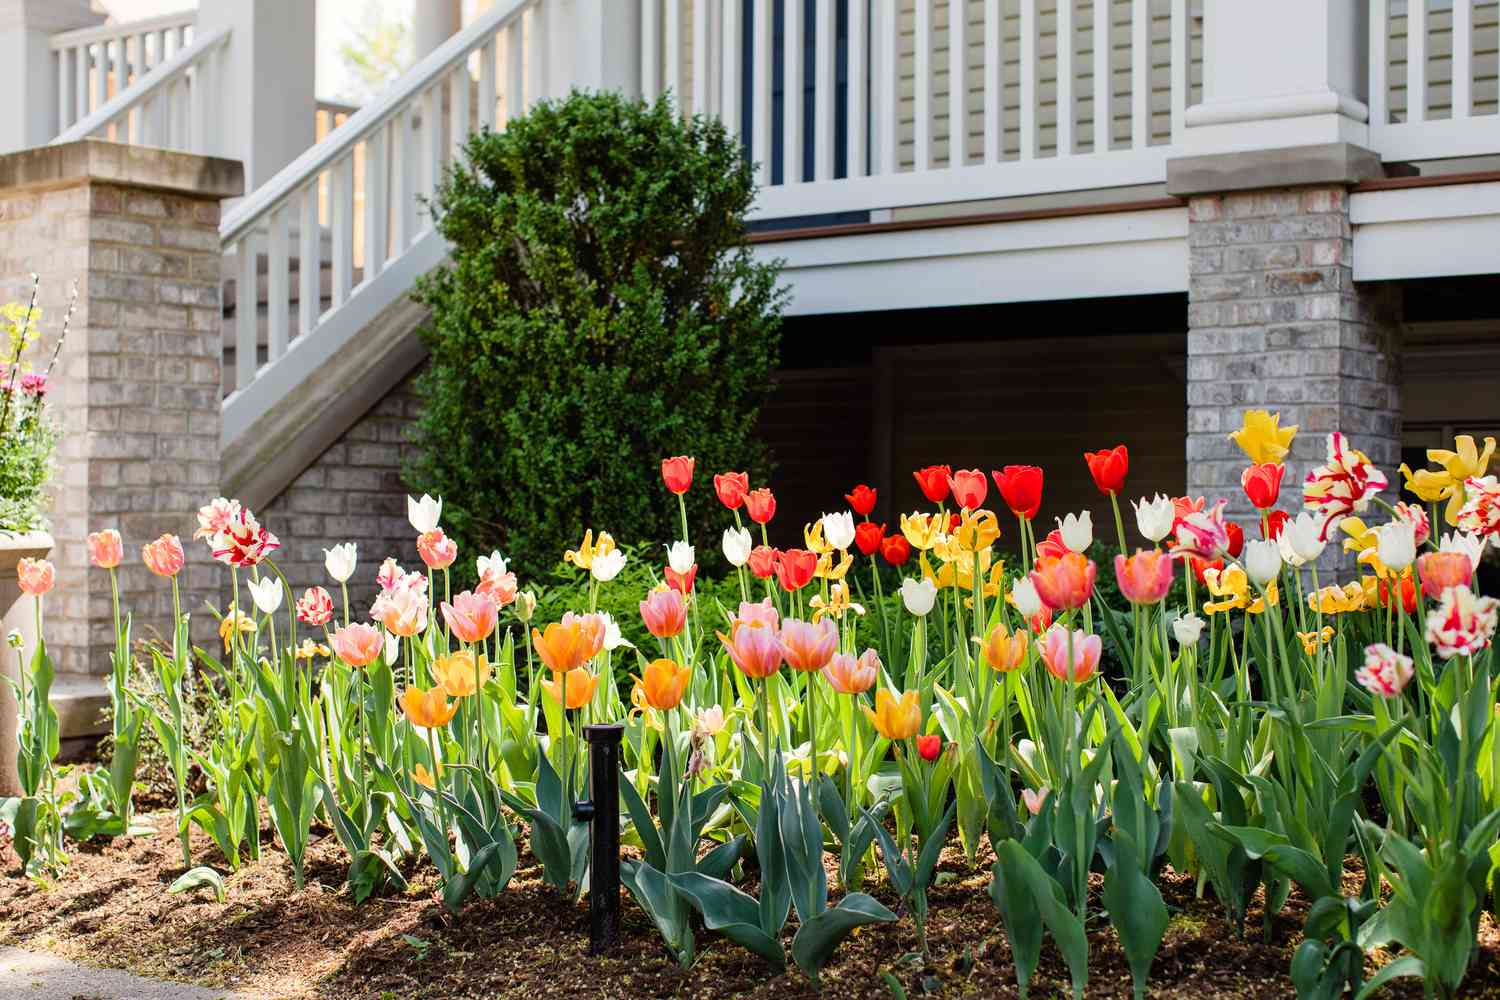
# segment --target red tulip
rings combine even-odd
[[[668,585],[682,595],[686,596],[692,592],[698,567],[695,562],[685,574],[678,573],[669,566],[664,568],[664,576]]]
[[[948,477],[948,485],[952,492],[955,502],[964,510],[970,511],[977,510],[984,502],[987,492],[987,481],[981,470],[960,470]]]
[[[1264,511],[1274,507],[1277,501],[1285,467],[1279,463],[1268,462],[1247,467],[1242,474],[1241,481],[1245,494],[1256,509]]]
[[[857,524],[855,534],[855,543],[860,552],[867,556],[871,556],[881,548],[885,532],[885,524],[867,521]]]
[[[890,565],[898,567],[905,564],[909,560],[911,553],[911,545],[903,535],[897,534],[883,539],[881,543],[881,553],[883,557]]]
[[[1290,518],[1289,512],[1282,510],[1274,510],[1266,513],[1262,523],[1262,535],[1268,539],[1278,539]]]
[[[1241,526],[1233,522],[1225,522],[1225,529],[1228,539],[1227,551],[1231,558],[1239,558],[1244,546],[1244,532]]]
[[[676,456],[662,460],[661,468],[662,477],[665,485],[672,493],[680,495],[686,493],[690,489],[696,459],[688,456]]]
[[[1034,518],[1040,506],[1044,479],[1043,469],[1035,466],[1009,465],[999,471],[992,471],[991,475],[1005,502],[1015,516],[1029,520]]]
[[[851,493],[845,495],[854,513],[868,517],[874,509],[877,499],[877,491],[863,483],[853,488]]]
[[[776,574],[781,585],[786,591],[791,592],[802,589],[811,581],[816,570],[818,559],[817,555],[810,551],[799,549],[790,549],[777,552],[776,565]]]
[[[935,761],[942,753],[942,737],[937,734],[929,734],[915,737],[915,742],[918,752],[923,759],[929,762]]]
[[[942,503],[947,497],[950,489],[951,467],[946,465],[933,465],[914,471],[913,475],[925,497],[933,503]]]
[[[729,509],[733,510],[737,509],[742,505],[749,490],[748,476],[746,472],[728,472],[714,476],[714,487],[719,500]]]
[[[1224,560],[1220,558],[1210,561],[1206,561],[1196,556],[1189,555],[1185,557],[1199,585],[1206,585],[1205,574],[1207,570],[1212,569],[1222,572],[1224,568]]]
[[[748,559],[748,565],[752,572],[757,578],[768,579],[776,574],[776,550],[765,544],[754,548],[751,552]]]
[[[766,524],[773,518],[776,510],[776,500],[770,488],[762,487],[748,492],[745,496],[744,501],[747,514],[752,521],[758,524]]]
[[[1128,470],[1129,461],[1127,448],[1122,444],[1111,449],[1097,452],[1085,452],[1084,457],[1091,475],[1100,492],[1109,495],[1116,495],[1122,490]]]

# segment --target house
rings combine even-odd
[[[792,295],[782,371],[764,425],[780,455],[784,522],[796,527],[860,480],[880,487],[885,520],[916,503],[909,470],[932,461],[987,468],[1023,461],[1047,466],[1047,515],[1097,503],[1080,452],[1124,442],[1132,448],[1131,490],[1238,497],[1241,461],[1225,437],[1248,407],[1279,409],[1300,426],[1293,472],[1321,458],[1325,432],[1341,428],[1387,470],[1460,433],[1500,429],[1500,307],[1493,275],[1500,270],[1500,4],[1493,0],[460,0],[416,0],[412,68],[357,109],[318,100],[314,67],[320,5],[300,0],[201,0],[196,10],[139,21],[102,20],[84,0],[0,0],[1,68],[14,98],[0,121],[0,147],[16,150],[96,139],[130,144],[136,159],[90,150],[83,174],[38,175],[34,153],[0,158],[0,239],[6,297],[20,297],[32,269],[85,280],[69,419],[86,435],[64,458],[64,503],[58,526],[64,588],[86,596],[62,609],[64,669],[87,673],[90,646],[108,645],[107,605],[86,572],[80,532],[114,520],[132,537],[186,529],[199,499],[220,491],[246,499],[289,539],[283,563],[296,586],[319,579],[322,547],[353,537],[367,554],[410,546],[399,475],[422,312],[406,293],[446,252],[420,205],[466,136],[576,86],[675,98],[685,112],[718,115],[741,136],[763,187],[753,219],[758,252],[784,259]],[[57,202],[58,227],[27,222],[67,180],[128,195]],[[156,220],[186,206],[200,225],[190,233]],[[242,193],[213,157],[243,163]],[[72,232],[71,252],[50,254],[45,240]],[[168,202],[128,196],[133,189],[171,192]],[[191,475],[161,471],[186,452]],[[146,601],[149,579],[126,581]]]

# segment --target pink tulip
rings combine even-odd
[[[381,594],[372,610],[389,632],[402,637],[410,637],[420,633],[427,625],[428,603],[425,594],[414,588],[399,588],[392,591]]]
[[[796,670],[809,673],[819,671],[829,662],[837,651],[839,638],[838,629],[832,618],[825,618],[816,624],[789,618],[782,623],[780,638],[784,657],[788,665]]]
[[[364,667],[375,661],[382,653],[384,644],[379,630],[368,624],[362,623],[355,623],[336,630],[331,637],[331,644],[335,653],[350,667]]]
[[[1071,634],[1071,666],[1069,662],[1070,637],[1068,629],[1061,625],[1053,625],[1038,641],[1040,654],[1049,672],[1059,679],[1080,683],[1088,680],[1097,668],[1102,650],[1102,641],[1099,636],[1075,629]]]
[[[1132,603],[1144,605],[1154,604],[1165,598],[1172,584],[1173,568],[1171,556],[1159,550],[1139,550],[1128,559],[1122,555],[1115,556],[1115,570],[1118,584],[1122,594]]]
[[[653,590],[639,605],[640,613],[648,631],[657,638],[667,638],[677,636],[683,631],[686,621],[686,603],[681,593],[674,589],[669,588],[664,590]]]
[[[731,635],[727,637],[722,633],[717,633],[718,638],[736,666],[748,677],[754,679],[764,679],[777,673],[783,659],[782,648],[776,630],[746,621],[736,620],[731,626]]]
[[[17,564],[17,576],[20,589],[28,595],[39,597],[53,589],[55,582],[55,571],[53,565],[45,559],[37,560],[23,557]]]
[[[144,545],[142,549],[142,558],[147,568],[157,575],[164,577],[174,577],[183,568],[185,556],[181,543],[177,536],[163,533],[156,541]]]
[[[436,528],[420,535],[417,541],[417,548],[424,563],[431,569],[438,570],[448,568],[457,558],[457,543],[446,536],[441,528]]]
[[[849,695],[857,695],[868,691],[877,680],[881,664],[875,649],[868,649],[856,660],[851,654],[837,653],[821,671],[837,693]]]
[[[86,539],[91,562],[98,567],[108,569],[116,568],[121,562],[123,555],[123,545],[120,533],[114,529],[106,529],[89,534]]]
[[[498,609],[490,597],[465,590],[453,598],[452,603],[442,602],[440,607],[448,628],[460,641],[471,644],[483,641],[495,630],[498,618]]]

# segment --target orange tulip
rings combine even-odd
[[[562,678],[566,677],[566,709],[573,710],[581,708],[591,700],[599,680],[597,676],[580,667],[569,671],[564,675],[559,673],[554,679],[543,681],[543,687],[554,702],[563,703],[563,687]]]
[[[887,689],[877,690],[875,711],[864,706],[863,711],[873,726],[884,738],[894,741],[904,740],[917,734],[921,727],[921,717],[918,693],[914,690],[905,692],[898,701]]]
[[[1156,549],[1148,550],[1138,550],[1129,559],[1119,554],[1115,558],[1115,571],[1121,594],[1134,604],[1154,604],[1164,599],[1171,587],[1173,575],[1173,566],[1170,554]]]
[[[647,704],[660,711],[668,711],[678,706],[684,697],[692,672],[690,667],[680,665],[669,659],[661,658],[648,663],[638,683]]]
[[[402,692],[400,703],[404,713],[411,724],[422,728],[433,729],[447,725],[457,713],[458,702],[449,703],[447,693],[442,686],[436,686],[424,691],[414,687],[408,687]]]
[[[547,667],[555,673],[563,673],[576,670],[591,660],[602,648],[605,630],[603,620],[596,615],[577,615],[567,611],[560,622],[549,624],[544,632],[533,627],[532,642],[537,653]]]
[[[1097,569],[1094,563],[1081,554],[1070,551],[1060,556],[1041,557],[1029,577],[1044,604],[1056,610],[1080,608],[1087,604],[1094,587]]]
[[[433,674],[448,695],[457,698],[470,696],[476,692],[476,680],[481,687],[491,676],[492,668],[486,660],[479,659],[476,678],[475,654],[470,650],[462,650],[449,655],[437,658],[433,664]]]
[[[1026,661],[1028,637],[1024,629],[1011,633],[1004,623],[997,623],[990,631],[984,643],[983,650],[985,658],[990,666],[1000,672],[1009,672],[1020,668]]]
[[[1473,573],[1472,563],[1465,553],[1450,551],[1428,552],[1415,560],[1424,595],[1439,600],[1446,589],[1456,586],[1466,586],[1470,583]]]

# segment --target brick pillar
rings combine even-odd
[[[83,678],[107,673],[112,637],[108,578],[89,566],[84,536],[91,530],[114,526],[124,535],[126,559],[120,574],[122,598],[135,615],[135,636],[167,631],[171,593],[140,564],[140,545],[166,531],[182,535],[190,556],[184,579],[184,604],[209,626],[201,601],[216,593],[219,575],[201,544],[188,544],[198,503],[218,493],[222,346],[219,222],[221,199],[242,194],[242,168],[232,161],[90,140],[0,155],[0,301],[26,300],[34,271],[40,275],[44,358],[56,343],[72,284],[78,287],[77,307],[52,383],[53,414],[62,426],[51,514],[59,588],[49,605],[48,642],[64,680],[88,688]]]
[[[1348,209],[1348,185],[1379,168],[1354,150],[1332,157],[1320,146],[1315,161],[1288,151],[1266,157],[1256,154],[1175,161],[1169,174],[1169,188],[1189,199],[1188,494],[1230,499],[1230,512],[1248,524],[1252,512],[1239,483],[1246,458],[1228,438],[1249,408],[1281,411],[1283,424],[1299,424],[1283,487],[1282,508],[1299,509],[1301,483],[1309,468],[1325,460],[1327,433],[1340,429],[1397,483],[1401,413],[1399,393],[1399,300],[1393,286],[1355,284],[1352,275],[1352,235]],[[1327,181],[1272,187],[1277,176]]]

